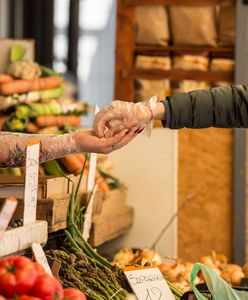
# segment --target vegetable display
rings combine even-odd
[[[64,87],[66,83],[61,75],[57,73],[53,70],[47,67],[39,65],[37,62],[23,59],[25,53],[25,49],[22,45],[14,44],[10,50],[10,56],[9,63],[4,74],[0,74],[0,130],[4,131],[30,133],[42,133],[63,134],[75,129],[81,125],[82,121],[82,116],[88,114],[89,110],[88,104],[82,101],[76,101],[73,95],[66,97],[64,95]],[[0,173],[9,174],[19,176],[24,174],[23,169],[2,169]],[[41,174],[47,175],[41,165]],[[50,173],[48,175],[55,175]]]
[[[47,274],[41,265],[38,264],[23,256],[10,256],[0,260],[0,300],[40,300],[38,299],[47,300],[86,300],[86,296],[80,291],[73,288],[69,290],[64,290],[59,280],[54,277]]]

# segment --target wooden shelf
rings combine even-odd
[[[46,221],[37,221],[33,224],[32,224],[16,228],[10,230],[6,230],[3,235],[1,241],[0,253],[0,257],[15,253],[22,251],[31,247],[32,243],[37,243],[44,244],[47,242],[48,234],[48,225]]]
[[[211,47],[203,46],[199,47],[193,46],[162,46],[140,45],[136,45],[135,49],[135,53],[138,54],[151,55],[162,55],[180,53],[192,53],[194,54],[201,53],[205,52],[213,55],[216,54],[225,56],[234,57],[234,47]]]
[[[131,6],[153,5],[162,5],[181,6],[197,6],[216,5],[221,4],[222,1],[223,3],[223,0],[186,0],[188,1],[182,0],[137,0],[123,0],[124,5]]]
[[[160,79],[179,80],[188,80],[211,81],[225,81],[232,82],[234,78],[234,71],[210,71],[188,70],[170,70],[166,71],[153,69],[155,70],[133,69],[128,70],[122,70],[122,77],[125,79],[145,79],[156,80]]]

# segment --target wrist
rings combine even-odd
[[[154,108],[152,112],[153,112],[153,116],[154,120],[165,120],[166,118],[166,109],[164,103],[161,101],[157,103],[155,108]]]

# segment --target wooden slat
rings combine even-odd
[[[210,81],[224,81],[233,82],[234,74],[232,71],[210,71],[188,70],[170,70],[166,71],[153,69],[155,70],[133,69],[128,70],[123,70],[122,75],[124,78],[133,79],[145,79],[156,80],[160,79],[181,80],[189,80]]]
[[[133,6],[150,5],[164,5],[183,6],[197,6],[214,5],[219,4],[223,1],[221,0],[186,0],[188,1],[182,0],[156,0],[150,1],[152,0],[123,0],[126,6],[127,5]]]
[[[36,243],[43,244],[47,242],[48,234],[47,221],[37,221],[33,224],[20,227],[5,231],[2,237],[1,242],[0,253],[0,257],[4,256],[24,250],[31,247],[32,243]]]
[[[193,54],[201,53],[205,52],[213,54],[224,54],[229,56],[232,57],[234,56],[234,47],[207,47],[201,46],[203,47],[182,46],[161,46],[141,45],[136,45],[135,50],[136,54],[155,55],[162,55],[180,53],[195,53]]]
[[[121,73],[123,68],[131,68],[133,64],[133,53],[135,45],[135,11],[133,7],[129,7],[124,5],[122,0],[117,0],[117,17],[116,40],[116,59],[115,72],[115,98],[128,101],[133,101],[133,83],[131,79],[127,78],[123,78]]]

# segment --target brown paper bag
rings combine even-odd
[[[137,102],[147,100],[153,96],[157,94],[158,100],[162,100],[166,98],[166,96],[170,94],[170,84],[169,80],[154,80],[140,79],[135,81],[135,100],[133,101]]]
[[[216,22],[215,7],[213,6],[194,7],[174,6],[176,7],[171,6],[169,9],[170,15],[170,19],[171,27],[173,42],[175,45],[179,45],[183,46],[187,45],[202,46],[217,46],[217,41]]]
[[[169,38],[169,33],[167,13],[166,8],[162,6],[138,6],[136,9],[136,29],[137,27],[136,42],[138,44],[163,45],[167,45]]]
[[[236,11],[235,6],[222,6],[220,7],[219,26],[219,44],[225,46],[233,46],[235,43],[235,29],[236,15]]]

